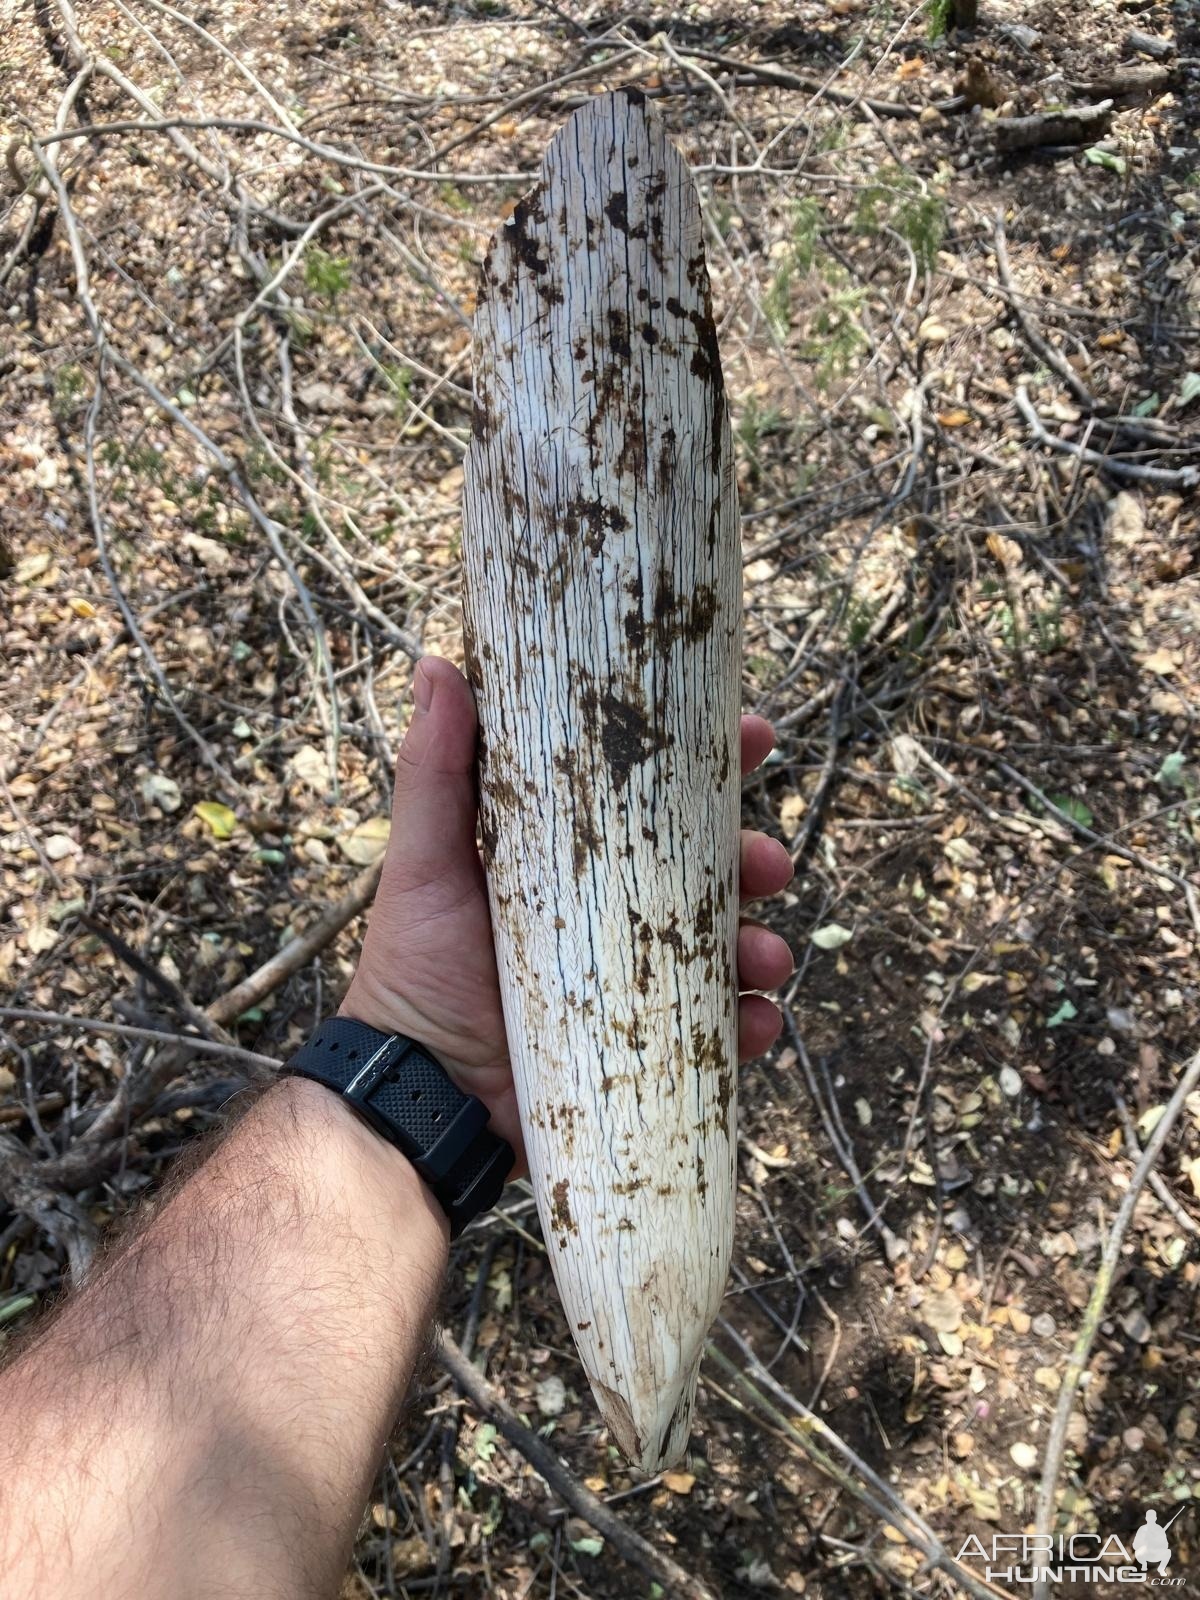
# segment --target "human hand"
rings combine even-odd
[[[476,843],[476,780],[477,713],[467,680],[447,659],[426,655],[414,674],[414,711],[398,757],[391,834],[359,964],[340,1011],[379,1029],[408,1035],[430,1047],[463,1090],[479,1097],[491,1111],[491,1127],[518,1152],[514,1176],[524,1170],[523,1147],[506,1037],[483,864]],[[740,987],[751,991],[781,985],[794,968],[790,948],[778,934],[743,917],[737,951]],[[739,885],[743,902],[779,892],[792,877],[791,859],[781,842],[759,832],[742,830]],[[739,1000],[739,1055],[742,1062],[768,1050],[783,1025],[778,1007],[763,995],[743,992]],[[749,714],[741,719],[742,773],[757,769],[774,744],[773,729],[765,719]]]

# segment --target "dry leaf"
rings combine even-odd
[[[228,571],[233,559],[228,548],[217,541],[190,530],[183,535],[183,544],[196,555],[203,567],[214,574],[222,574]]]
[[[295,776],[318,794],[325,794],[331,787],[329,770],[325,755],[321,750],[309,743],[300,747],[290,759],[289,768]]]
[[[33,918],[24,934],[24,941],[28,950],[35,955],[46,953],[57,943],[58,932],[41,916]]]
[[[154,805],[169,814],[178,810],[182,802],[179,786],[174,780],[160,772],[150,772],[143,777],[140,786],[141,795],[147,805]]]
[[[341,852],[353,863],[360,866],[370,866],[383,855],[386,849],[390,832],[390,819],[384,815],[366,819],[337,841]]]
[[[802,819],[807,809],[807,805],[802,795],[793,792],[785,795],[779,806],[779,819],[781,830],[787,838],[794,838],[799,831]]]
[[[47,551],[40,551],[27,556],[18,563],[12,575],[13,581],[19,584],[31,584],[45,575],[50,567],[52,558],[51,553]]]
[[[1022,557],[1021,547],[1016,541],[996,533],[988,533],[986,542],[989,552],[1001,567],[1006,571],[1014,570],[1021,565]]]
[[[1146,672],[1158,675],[1171,675],[1176,669],[1175,654],[1166,648],[1160,648],[1151,655],[1139,658],[1139,663]]]
[[[535,1386],[535,1401],[540,1415],[553,1417],[561,1415],[566,1405],[566,1391],[563,1379],[556,1375],[550,1375]]]
[[[920,1308],[920,1316],[931,1328],[940,1333],[955,1333],[961,1324],[963,1315],[962,1305],[958,1296],[950,1289],[927,1296]]]
[[[684,1496],[690,1494],[696,1481],[694,1474],[683,1471],[667,1471],[662,1476],[662,1481],[665,1487],[673,1494]]]
[[[194,813],[207,824],[215,838],[222,840],[230,839],[237,824],[236,813],[229,807],[219,802],[204,801],[196,804],[193,808]]]

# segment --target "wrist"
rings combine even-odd
[[[318,1190],[326,1189],[367,1229],[385,1234],[389,1239],[401,1236],[420,1236],[444,1258],[448,1251],[449,1225],[441,1206],[407,1157],[368,1126],[341,1097],[319,1084],[300,1077],[283,1077],[263,1097],[252,1115],[261,1114],[265,1126],[285,1133]]]
[[[338,1016],[361,1022],[382,1032],[416,1038],[424,1043],[432,1043],[439,1032],[430,1018],[396,994],[388,986],[376,983],[371,973],[360,964],[338,1008]]]

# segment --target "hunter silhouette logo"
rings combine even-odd
[[[1146,1513],[1145,1520],[1134,1535],[1133,1549],[1138,1562],[1146,1569],[1156,1567],[1159,1574],[1164,1576],[1171,1557],[1170,1547],[1166,1535],[1170,1522],[1163,1527],[1158,1526],[1157,1512],[1150,1508]]]
[[[1185,1578],[1167,1572],[1173,1557],[1167,1531],[1192,1501],[1187,1501],[1162,1525],[1156,1511],[1148,1508],[1128,1547],[1118,1536],[1098,1533],[1077,1533],[1068,1535],[994,1534],[988,1548],[973,1534],[963,1544],[956,1559],[985,1561],[985,1577],[989,1582],[1020,1585],[1109,1583],[1144,1584],[1158,1588],[1184,1588]]]

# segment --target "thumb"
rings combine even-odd
[[[473,694],[463,674],[448,660],[430,654],[418,661],[413,680],[413,713],[397,759],[391,831],[383,875],[392,887],[408,892],[434,881],[459,877],[465,868],[477,874],[475,772],[478,724]]]

